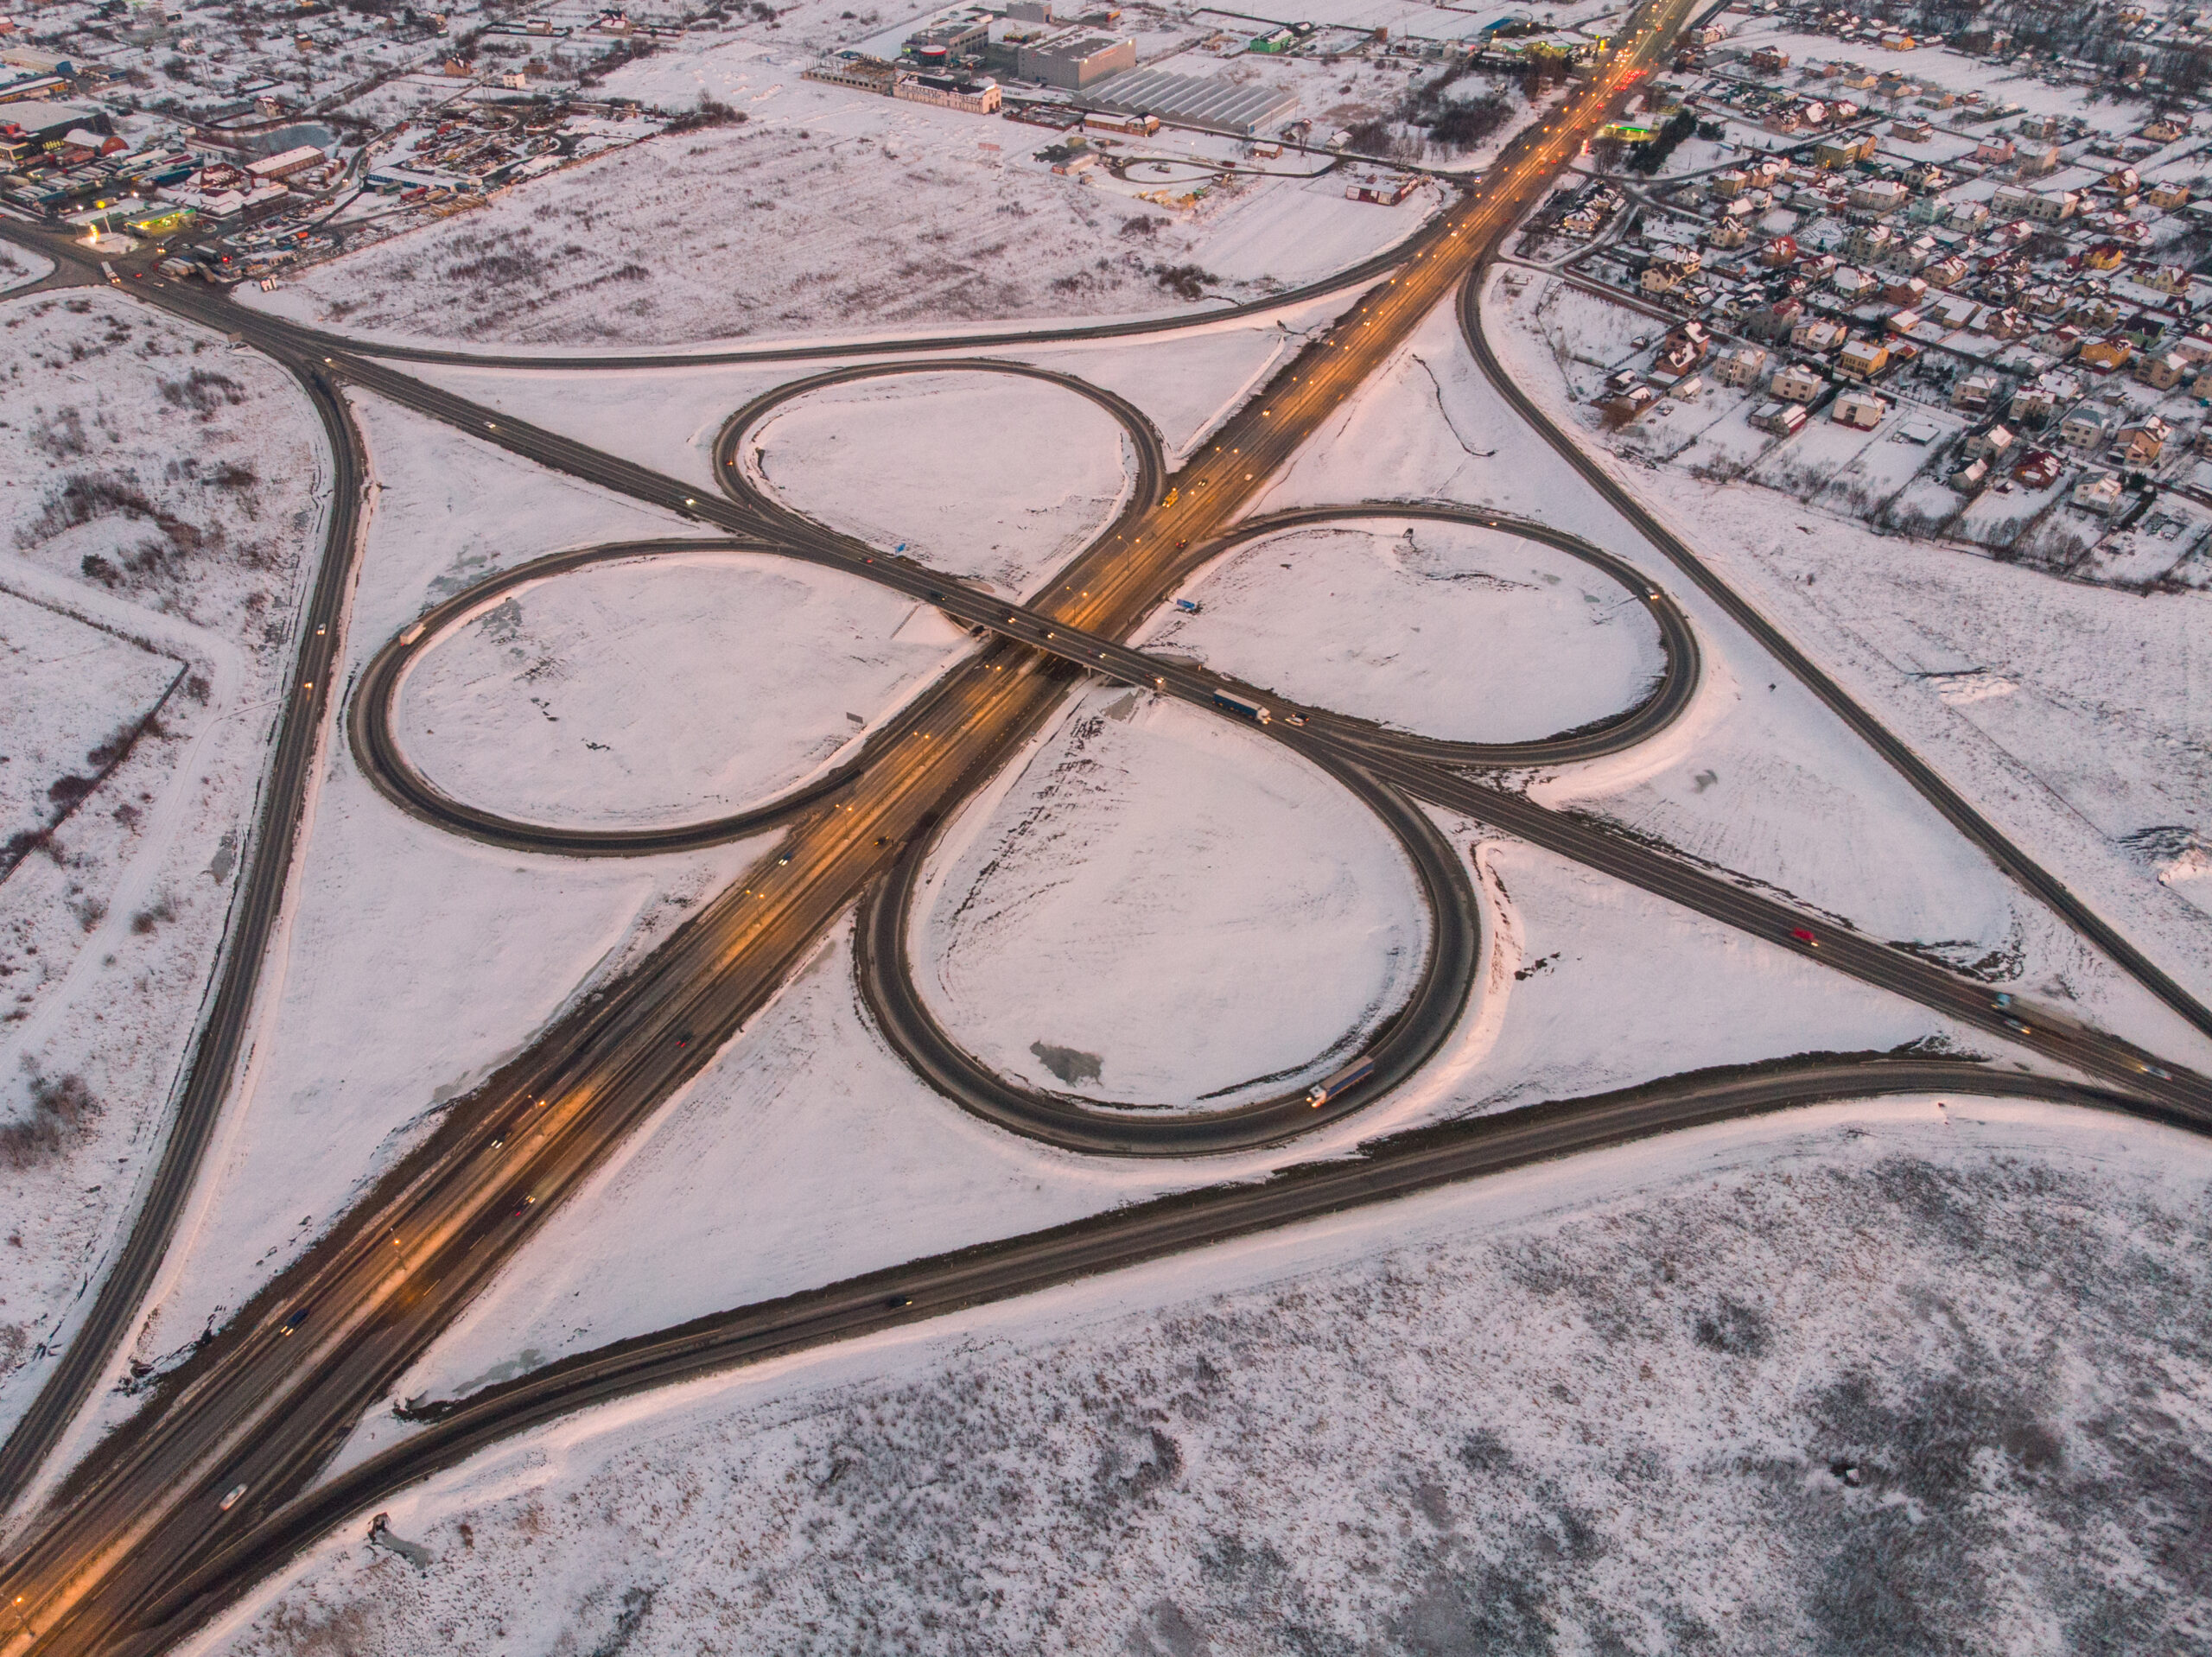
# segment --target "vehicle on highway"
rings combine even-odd
[[[2032,1034],[2033,1031],[2031,1025],[2018,1017],[2008,1014],[2001,1017],[2001,1022],[2007,1027],[2021,1034]]]
[[[1173,600],[1174,607],[1178,610],[1185,613],[1194,614],[1201,613],[1203,605],[1199,602],[1179,597]],[[1179,549],[1183,543],[1179,543]]]
[[[1320,1082],[1310,1089],[1306,1096],[1309,1107],[1317,1109],[1347,1089],[1369,1078],[1376,1069],[1371,1058],[1363,1057]]]
[[[1179,551],[1185,549],[1188,545],[1188,538],[1178,538],[1174,544],[1175,550]]]
[[[304,1325],[309,1316],[309,1308],[302,1306],[296,1309],[283,1320],[279,1330],[280,1335],[289,1336]]]
[[[521,1217],[536,1201],[534,1193],[525,1193],[516,1203],[511,1212],[511,1217]]]
[[[1224,690],[1216,689],[1212,694],[1212,700],[1217,706],[1229,712],[1263,725],[1270,722],[1272,715],[1266,707],[1250,702]]]
[[[1303,727],[1307,722],[1306,716],[1300,713],[1294,712],[1286,715],[1286,722],[1294,727]]]
[[[1171,487],[1160,503],[1163,508],[1173,507],[1179,498],[1179,487]]]
[[[219,1511],[228,1512],[245,1494],[248,1487],[246,1483],[241,1482],[232,1487],[219,1501]]]
[[[1815,935],[1808,930],[1802,928],[1792,928],[1789,935],[1792,939],[1809,948],[1819,948],[1819,941]]]
[[[895,1310],[906,1308],[912,1305],[912,1298],[901,1295],[894,1295],[887,1298],[883,1303],[886,1310]]]

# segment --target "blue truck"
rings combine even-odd
[[[1266,707],[1252,702],[1225,690],[1215,689],[1212,693],[1212,701],[1219,708],[1263,725],[1270,722],[1271,714]]]
[[[1322,1081],[1308,1091],[1306,1096],[1309,1107],[1318,1109],[1351,1088],[1369,1078],[1374,1073],[1375,1066],[1371,1058],[1363,1057]]]

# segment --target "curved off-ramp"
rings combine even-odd
[[[755,485],[741,461],[742,441],[780,407],[823,390],[868,381],[930,375],[981,374],[1032,380],[1049,384],[1094,403],[1114,419],[1131,441],[1137,459],[1130,499],[1092,541],[1116,533],[1152,508],[1160,497],[1168,467],[1164,441],[1150,417],[1130,399],[1071,373],[1013,360],[988,358],[948,358],[848,365],[787,382],[747,401],[725,419],[712,446],[716,478],[725,492],[741,507],[801,543],[826,536],[845,548],[866,544],[830,529],[787,505]]]
[[[1411,519],[1489,529],[1538,543],[1592,565],[1623,587],[1624,596],[1639,604],[1656,625],[1664,660],[1661,674],[1643,699],[1630,708],[1555,735],[1503,743],[1462,741],[1424,736],[1324,709],[1306,708],[1273,690],[1255,687],[1274,707],[1293,709],[1353,744],[1452,768],[1509,768],[1560,764],[1610,755],[1648,740],[1678,718],[1693,700],[1701,676],[1699,642],[1685,613],[1632,563],[1570,532],[1495,511],[1436,502],[1373,502],[1295,508],[1249,518],[1198,549],[1189,567],[1192,570],[1249,542],[1303,528],[1375,520]]]
[[[349,705],[347,729],[356,762],[373,786],[402,809],[442,829],[509,849],[571,856],[634,856],[697,849],[768,829],[816,805],[864,772],[880,752],[929,716],[944,681],[912,697],[843,759],[778,796],[740,811],[673,825],[586,829],[518,819],[457,798],[429,780],[408,756],[394,727],[398,695],[415,661],[465,620],[512,592],[547,579],[601,564],[635,562],[662,556],[731,552],[793,556],[849,573],[846,560],[814,556],[766,543],[706,539],[665,539],[607,543],[548,555],[491,577],[443,601],[385,642],[361,672]]]
[[[887,1040],[924,1081],[964,1109],[1010,1131],[1069,1150],[1132,1157],[1184,1156],[1238,1151],[1283,1140],[1364,1108],[1411,1077],[1449,1037],[1471,994],[1481,961],[1481,904],[1454,848],[1422,810],[1394,788],[1335,758],[1307,752],[1304,756],[1363,803],[1396,841],[1413,867],[1430,917],[1430,936],[1420,977],[1408,998],[1357,1046],[1340,1038],[1338,1051],[1347,1062],[1356,1054],[1373,1063],[1374,1073],[1315,1108],[1299,1090],[1211,1111],[1110,1104],[1023,1086],[990,1069],[961,1046],[931,1013],[917,985],[909,948],[914,899],[932,836],[918,836],[864,902],[855,962],[862,997]]]

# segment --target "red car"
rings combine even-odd
[[[1790,934],[1792,939],[1803,944],[1809,948],[1819,948],[1819,941],[1814,933],[1803,928],[1792,928]]]

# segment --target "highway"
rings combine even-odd
[[[13,1506],[99,1380],[114,1350],[132,1329],[164,1257],[236,1073],[270,934],[283,911],[308,780],[321,749],[321,732],[335,690],[330,665],[337,659],[359,543],[367,460],[344,401],[321,367],[281,350],[274,354],[299,378],[324,429],[334,467],[329,517],[288,682],[300,688],[281,714],[213,978],[150,1179],[87,1312],[66,1339],[54,1369],[0,1448],[0,1512]],[[53,282],[73,267],[58,262]]]
[[[1001,644],[982,651],[941,694],[940,715],[912,729],[838,797],[791,828],[789,864],[764,864],[707,906],[623,981],[573,1013],[448,1116],[429,1141],[379,1181],[331,1233],[188,1362],[72,1478],[0,1577],[0,1591],[20,1615],[0,1651],[94,1651],[121,1642],[147,1606],[219,1543],[302,1489],[346,1432],[549,1210],[772,994],[789,968],[919,828],[997,766],[1065,694],[1065,670],[1040,651]],[[1655,0],[1650,20],[1548,122],[1516,139],[1489,178],[1454,206],[1406,266],[1300,354],[1277,382],[1223,426],[1214,448],[1186,472],[1173,506],[1153,505],[1081,556],[1034,607],[1064,623],[1115,636],[1132,629],[1153,606],[1179,540],[1200,540],[1226,529],[1264,481],[1410,333],[1579,144],[1682,9],[1681,0]],[[352,355],[341,367],[349,381],[570,469],[743,536],[749,528],[735,506],[557,436],[496,416]],[[145,283],[148,296],[239,333],[251,343],[290,340],[289,332],[176,284]],[[300,1307],[312,1314],[295,1335],[281,1326]]]
[[[298,1499],[345,1435],[556,1204],[764,1003],[820,936],[1058,708],[1077,670],[1106,673],[1207,706],[1221,680],[1159,663],[1119,643],[1151,613],[1198,549],[1222,541],[1274,473],[1464,280],[1688,11],[1685,0],[1651,0],[1621,51],[1547,124],[1517,138],[1487,180],[1442,219],[1400,268],[1303,351],[1160,495],[1142,487],[1126,515],[1028,606],[1013,607],[938,578],[943,606],[997,634],[952,672],[834,793],[784,809],[788,858],[756,866],[625,978],[576,1009],[448,1116],[430,1140],[380,1180],[325,1240],[238,1315],[79,1470],[0,1574],[0,1602],[20,1606],[0,1653],[156,1649],[280,1559]],[[1338,776],[1371,778],[1370,801],[1401,794],[1461,811],[1788,946],[1802,914],[1569,814],[1551,812],[1418,753],[1321,721],[1259,727]],[[852,547],[793,515],[694,487],[420,383],[363,356],[329,352],[321,365],[349,381],[541,461],[751,539],[771,529],[782,549],[855,566]],[[2126,1109],[2202,1127],[2212,1121],[2212,1091],[2200,1077],[2156,1073],[2137,1051],[2094,1031],[2012,1031],[1982,988],[1874,940],[1821,935],[1818,959],[2127,1089]],[[1714,1082],[1611,1108],[1592,1101],[1503,1119],[1490,1155],[1538,1156],[1801,1098]],[[994,1279],[944,1278],[943,1303],[915,1295],[915,1315],[1210,1238],[1137,1221],[1116,1239],[1061,1237]],[[1281,1183],[1221,1194],[1223,1224],[1243,1229],[1420,1187],[1408,1175],[1291,1199]],[[298,331],[224,307],[205,292],[166,283],[147,296],[270,346],[296,342]],[[781,1349],[880,1325],[881,1298],[814,1320],[804,1339],[780,1324]],[[1976,1091],[2065,1085],[1964,1066]],[[1423,1165],[1437,1181],[1497,1165],[1439,1152]],[[1914,1089],[1969,1086],[1955,1064],[1920,1070]],[[1854,1064],[1834,1079],[1836,1093],[1874,1091],[1875,1072]],[[715,1362],[738,1362],[742,1343],[734,1334]]]
[[[709,1374],[862,1336],[1287,1225],[1384,1203],[1535,1162],[1586,1153],[1658,1133],[1835,1100],[1949,1093],[1976,1096],[2042,1100],[2164,1120],[2138,1104],[2049,1077],[1998,1072],[1963,1061],[1860,1058],[1680,1076],[1635,1089],[1441,1125],[1363,1146],[1359,1156],[1292,1166],[1260,1183],[1225,1184],[1114,1210],[1074,1224],[922,1260],[804,1293],[728,1311],[569,1358],[460,1401],[416,1411],[420,1431],[223,1539],[145,1608],[143,1625],[109,1647],[116,1657],[149,1657],[171,1647],[306,1548],[409,1487],[503,1440],[582,1409]]]

